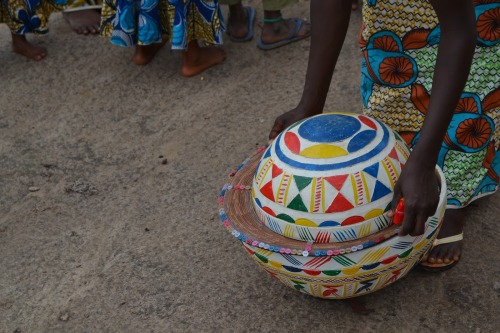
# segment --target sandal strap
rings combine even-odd
[[[436,238],[433,243],[433,246],[437,246],[443,244],[451,243],[456,242],[463,240],[463,233],[461,233],[456,235],[439,239]]]
[[[264,18],[263,21],[265,23],[275,23],[279,22],[283,20],[283,18],[281,15],[277,17],[272,19]]]

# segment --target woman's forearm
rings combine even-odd
[[[429,106],[417,145],[414,152],[424,158],[422,162],[427,164],[432,170],[436,164],[441,144],[452,117],[458,101],[466,83],[471,65],[476,43],[476,29],[474,8],[472,0],[455,0],[452,5],[441,0],[431,0],[440,22],[441,35],[432,87],[432,92]]]
[[[312,26],[310,51],[307,71],[303,94],[300,103],[301,106],[309,110],[313,113],[321,113],[323,109],[328,92],[335,66],[339,55],[348,29],[351,10],[351,0],[311,0],[311,20]]]

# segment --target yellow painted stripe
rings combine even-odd
[[[351,184],[354,196],[354,203],[357,207],[358,203],[358,195],[357,188],[354,176],[351,174],[350,176]]]
[[[311,194],[310,207],[309,212],[313,212],[314,210],[315,194],[316,182],[317,182],[316,178],[313,178],[312,183],[311,190]]]
[[[393,189],[394,187],[394,183],[390,174],[390,171],[385,162],[384,162],[385,160],[381,163],[388,177],[391,184],[391,188]],[[387,157],[386,160],[388,160]]]
[[[366,179],[364,173],[365,172],[360,172],[363,185],[364,189],[364,194],[365,192],[367,201],[364,203],[369,203],[371,202],[371,198],[369,189],[367,185]]]
[[[361,258],[358,262],[358,264],[362,264],[378,262],[389,250],[389,247],[385,247],[372,251],[370,251]]]
[[[370,224],[364,224],[360,229],[359,233],[359,237],[364,237],[370,234],[371,226]]]
[[[288,203],[287,202],[288,194],[290,187],[290,186],[292,182],[292,177],[293,177],[290,173],[287,186],[285,191],[285,195],[283,203],[284,207],[286,207]],[[285,171],[283,174],[285,175]]]
[[[294,230],[292,226],[288,225],[286,225],[284,229],[284,236],[292,238],[294,238]]]
[[[269,172],[272,168],[272,164],[273,164],[272,160],[269,160],[267,164],[266,162],[266,166],[267,168],[261,179],[262,184],[259,184],[259,190],[262,186],[260,185],[263,185],[264,181],[264,180]]]

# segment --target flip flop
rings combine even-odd
[[[433,264],[426,262],[420,262],[419,267],[427,271],[436,272],[441,272],[449,269],[455,266],[459,261],[452,260],[448,263],[437,263]],[[463,240],[463,233],[460,234],[440,239],[435,239],[429,252],[435,247],[439,245],[444,244],[456,242]]]
[[[256,16],[256,13],[254,8],[249,6],[244,6],[244,10],[246,11],[247,17],[247,34],[243,37],[233,37],[230,32],[229,25],[230,18],[228,16],[228,25],[227,34],[228,34],[231,41],[234,42],[238,43],[245,42],[249,41],[253,39],[253,29]]]
[[[260,49],[265,50],[270,50],[295,42],[306,38],[310,36],[310,32],[305,34],[306,35],[299,36],[297,35],[300,30],[302,27],[304,21],[300,18],[294,17],[295,18],[290,18],[296,22],[295,27],[290,37],[287,38],[283,40],[273,43],[267,44],[269,43],[264,43],[260,37],[257,41],[257,45]]]

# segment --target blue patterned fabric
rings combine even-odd
[[[218,0],[105,0],[103,9],[101,29],[104,36],[110,36],[113,44],[123,46],[146,45],[162,42],[162,36],[169,36],[172,44],[172,49],[186,49],[188,44],[192,40],[201,40],[211,44],[222,44],[222,33],[224,28]]]

